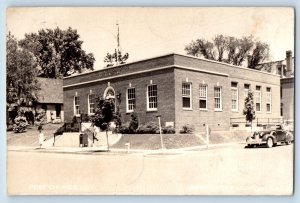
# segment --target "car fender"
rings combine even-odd
[[[263,141],[267,141],[267,140],[270,136],[272,138],[274,143],[278,142],[277,141],[276,137],[274,136],[274,132],[270,132],[270,134],[265,134],[262,139]]]

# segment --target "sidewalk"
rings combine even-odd
[[[205,145],[190,147],[185,148],[169,149],[148,150],[136,149],[130,149],[129,151],[126,149],[114,148],[110,148],[110,152],[107,152],[107,148],[106,146],[100,147],[51,147],[41,148],[29,146],[7,146],[7,151],[28,152],[51,153],[56,153],[79,154],[97,154],[102,153],[115,155],[113,154],[170,154],[182,154],[188,152],[193,152],[219,148],[228,147],[241,144],[244,144],[244,142],[236,142],[234,143],[211,144],[207,149],[207,146]]]

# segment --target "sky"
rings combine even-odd
[[[77,30],[83,43],[82,48],[88,53],[93,53],[96,60],[94,66],[95,70],[105,67],[103,60],[107,52],[113,52],[117,45],[117,28],[116,23],[119,23],[120,33],[120,41],[122,52],[129,52],[129,58],[127,62],[140,60],[170,53],[174,53],[185,54],[184,47],[192,41],[200,38],[204,38],[210,40],[215,36],[220,34],[239,37],[252,35],[261,41],[266,42],[270,45],[271,55],[270,60],[284,60],[286,50],[294,50],[294,10],[290,8],[271,7],[267,8],[242,7],[238,8],[207,7],[167,8],[155,8],[135,7],[129,8],[121,7],[117,8],[101,7],[70,8],[66,7],[54,8],[39,7],[31,8],[9,8],[7,11],[7,34],[9,30],[18,40],[24,38],[25,33],[31,33],[43,28],[57,28],[66,29],[70,27]]]

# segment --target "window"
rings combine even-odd
[[[147,110],[149,111],[153,110],[157,110],[157,85],[149,85],[147,88]]]
[[[271,89],[272,88],[268,87],[266,89],[266,109],[267,113],[271,113],[272,112],[271,108],[272,110],[272,98]]]
[[[221,87],[214,87],[214,109],[217,110],[222,110],[222,98]]]
[[[127,91],[127,112],[133,112],[135,108],[136,104],[135,88],[128,88]]]
[[[94,114],[95,112],[95,94],[89,94],[88,97],[88,113],[90,114]]]
[[[261,86],[256,86],[255,99],[256,110],[257,112],[261,112]]]
[[[74,98],[74,115],[78,116],[79,114],[80,116],[80,111],[79,98],[80,97],[76,96]]]
[[[202,109],[206,110],[207,108],[207,85],[200,85],[199,88],[199,108]]]
[[[238,83],[236,82],[232,82],[231,85],[231,95],[232,107],[232,111],[238,111]]]
[[[246,98],[248,95],[248,93],[250,89],[250,84],[244,84],[244,97]]]
[[[182,103],[183,109],[192,109],[192,105],[191,101],[192,103],[191,94],[191,83],[182,83]]]

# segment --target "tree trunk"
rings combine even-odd
[[[108,134],[108,130],[106,130],[106,134],[107,142],[107,151],[109,151],[109,145]]]

